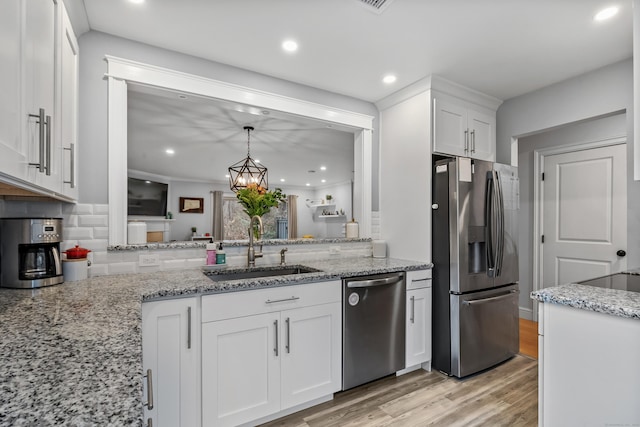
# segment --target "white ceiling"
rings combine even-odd
[[[372,102],[377,101],[426,76],[434,74],[505,100],[632,56],[632,20],[631,0],[391,0],[383,13],[376,13],[359,0],[148,0],[138,6],[128,0],[65,0],[78,33],[92,29]],[[186,179],[223,179],[227,167],[246,156],[246,135],[241,127],[253,124],[257,129],[252,135],[251,153],[268,167],[271,187],[284,177],[288,185],[318,184],[323,177],[333,183],[351,179],[353,160],[351,134],[327,128],[325,124],[253,111],[241,114],[239,106],[192,98],[183,101],[173,94],[133,87],[129,105],[130,168]],[[621,7],[619,13],[609,21],[594,22],[593,15],[609,4]],[[295,39],[301,48],[294,54],[284,53],[280,46],[285,37]],[[389,72],[398,75],[395,84],[385,85],[380,79]],[[177,153],[169,159],[163,151],[171,146]],[[323,163],[330,169],[320,177],[319,168]]]
[[[247,133],[242,127],[252,126],[250,150],[252,158],[258,160],[268,168],[270,188],[281,186],[304,186],[308,183],[314,188],[351,181],[354,163],[353,150],[354,134],[348,129],[334,125],[249,106],[177,93],[136,85],[129,85],[128,104],[128,169],[176,179],[202,181],[223,181],[230,165],[247,158]],[[173,149],[175,154],[167,156],[166,149]]]
[[[84,11],[91,29],[251,70],[283,79],[374,102],[428,75],[435,74],[504,100],[630,57],[632,50],[631,0],[395,0],[380,14],[371,11],[358,0],[151,0],[139,5],[123,0],[66,0],[76,6],[72,14],[77,17]],[[592,19],[597,10],[612,4],[620,5],[620,13],[609,21],[597,23]],[[301,46],[296,54],[286,54],[279,48],[284,38],[295,38]],[[380,79],[387,73],[396,73],[399,79],[392,85],[384,85]]]

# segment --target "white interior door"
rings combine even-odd
[[[543,162],[544,178],[543,187],[542,232],[544,239],[542,247],[542,288],[597,277],[626,269],[626,257],[617,255],[617,251],[626,251],[627,244],[626,183],[626,143],[610,146],[545,156]]]

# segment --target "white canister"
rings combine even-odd
[[[353,219],[352,221],[346,224],[346,238],[358,238],[359,234],[359,224]]]
[[[376,258],[386,258],[386,252],[387,246],[385,241],[381,240],[374,240],[372,244],[373,253],[373,257]]]
[[[128,225],[127,230],[128,244],[143,244],[147,243],[147,226],[145,222],[129,222]]]
[[[87,279],[88,275],[88,262],[87,258],[81,258],[77,259],[63,259],[62,262],[63,275],[64,281],[77,281]]]

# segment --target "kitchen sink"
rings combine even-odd
[[[215,281],[221,281],[245,279],[278,276],[282,276],[299,274],[316,272],[320,272],[320,270],[305,266],[296,265],[294,266],[270,267],[254,268],[243,270],[231,270],[209,271],[204,273],[212,280]]]

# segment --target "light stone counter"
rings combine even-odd
[[[566,284],[535,291],[531,293],[531,298],[544,303],[548,303],[559,304],[581,309],[627,318],[636,319],[640,320],[640,293],[621,290],[603,288],[579,284]]]
[[[278,286],[370,274],[430,268],[428,264],[390,259],[358,258],[338,258],[334,260],[303,263],[323,272],[222,282],[213,282],[198,269],[127,275],[104,276],[35,290],[0,289],[0,426],[117,426],[142,425],[142,395],[141,302],[158,298],[243,290],[262,287]]]

